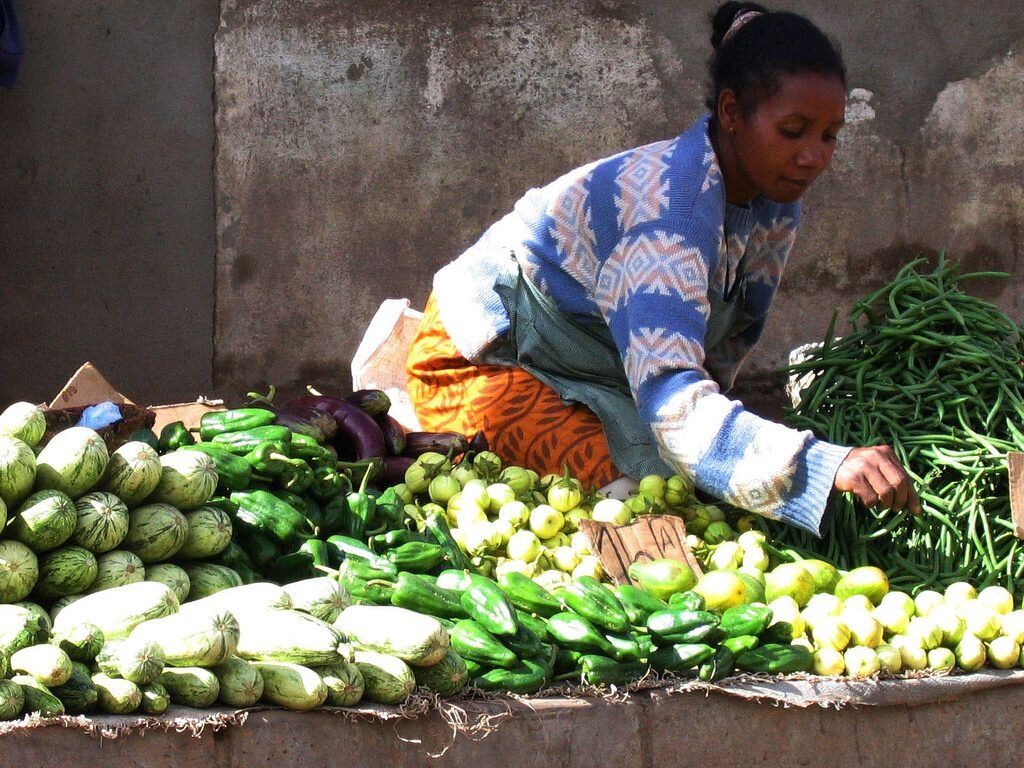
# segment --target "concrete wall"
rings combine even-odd
[[[128,394],[150,403],[203,393],[232,397],[269,382],[292,391],[309,382],[327,388],[348,386],[348,363],[367,322],[383,298],[406,296],[422,306],[435,269],[459,253],[525,191],[580,163],[685,129],[702,110],[708,14],[718,3],[662,0],[485,0],[338,2],[331,0],[237,0],[147,4],[93,0],[74,4],[21,0],[29,53],[18,89],[0,93],[0,254],[5,292],[0,321],[6,375],[0,382],[0,400],[47,398],[82,359],[92,359]],[[1014,280],[980,287],[1021,321],[1024,310],[1020,265],[1024,255],[1024,16],[1010,4],[966,2],[855,4],[794,0],[785,6],[808,14],[842,43],[849,67],[849,121],[831,172],[806,197],[806,221],[765,340],[740,378],[739,395],[761,410],[772,411],[783,399],[775,370],[791,347],[820,338],[831,314],[889,278],[912,254],[946,249],[972,266],[1014,272]]]

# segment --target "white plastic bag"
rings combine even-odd
[[[411,302],[407,299],[386,299],[381,304],[365,332],[352,359],[351,366],[353,389],[380,389],[388,395],[392,404],[389,414],[408,430],[419,430],[420,426],[407,392],[406,358],[424,313],[411,308]]]

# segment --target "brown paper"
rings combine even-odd
[[[617,525],[590,520],[581,520],[579,526],[590,544],[591,551],[598,556],[607,576],[616,584],[633,583],[627,572],[629,565],[635,562],[644,562],[661,558],[669,558],[679,560],[689,565],[698,577],[702,573],[698,562],[686,543],[686,530],[684,521],[679,517],[667,515],[642,515],[629,525]]]
[[[1015,533],[1018,538],[1024,538],[1024,453],[1018,452],[1008,452],[1009,491],[1011,514],[1015,529]]]

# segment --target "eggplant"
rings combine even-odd
[[[401,455],[405,449],[406,441],[406,429],[395,419],[387,414],[382,414],[375,417],[375,419],[382,430],[384,436],[387,453],[386,455],[397,456]]]
[[[323,410],[331,414],[337,426],[337,430],[332,443],[342,457],[354,459],[358,461],[386,456],[386,447],[383,432],[373,417],[368,414],[358,406],[345,400],[319,395],[306,395],[290,401],[284,407],[290,408],[296,405],[309,406]]]
[[[383,465],[379,468],[377,473],[371,477],[371,481],[374,486],[384,489],[405,482],[405,471],[416,461],[413,457],[405,456],[386,456],[383,461]]]
[[[377,389],[363,389],[355,391],[344,397],[346,401],[358,406],[371,416],[376,417],[387,414],[391,406],[391,402],[389,397],[384,391]]]
[[[445,454],[458,455],[465,453],[469,446],[469,442],[465,435],[449,431],[432,432],[426,431],[411,431],[406,433],[406,445],[402,455],[415,457],[429,451]]]
[[[489,450],[489,443],[483,431],[479,431],[470,439],[467,450],[473,452],[474,454]]]
[[[312,437],[319,443],[324,443],[332,439],[337,430],[337,425],[332,415],[324,410],[308,406],[297,406],[293,408],[286,408],[274,409],[276,413],[275,424],[286,426],[293,431]]]

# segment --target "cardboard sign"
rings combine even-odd
[[[642,515],[629,525],[617,525],[589,520],[580,520],[579,528],[587,538],[592,552],[598,556],[607,575],[615,584],[632,583],[626,571],[630,564],[664,558],[676,559],[687,563],[698,577],[702,574],[699,564],[686,543],[686,529],[684,521],[679,517],[667,515]]]
[[[1008,452],[1009,493],[1011,514],[1015,529],[1015,533],[1018,538],[1024,538],[1024,453],[1016,452]]]

